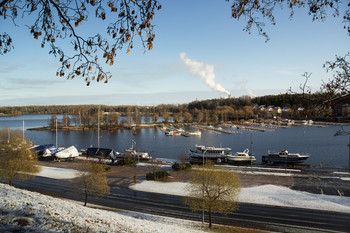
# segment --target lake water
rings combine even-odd
[[[253,154],[256,156],[257,162],[261,162],[261,156],[266,155],[268,150],[275,150],[286,149],[291,152],[302,152],[311,154],[310,158],[306,161],[307,164],[347,168],[349,167],[349,136],[341,136],[335,137],[334,134],[341,129],[339,126],[329,126],[324,128],[316,127],[294,127],[287,129],[277,129],[273,132],[258,132],[242,131],[242,134],[218,134],[202,131],[202,137],[184,137],[180,136],[174,137],[165,136],[165,133],[155,128],[146,128],[137,130],[136,136],[132,134],[131,130],[115,130],[111,131],[103,130],[101,132],[100,147],[112,148],[117,151],[122,152],[131,146],[133,139],[136,143],[136,149],[140,149],[148,152],[155,158],[179,159],[183,155],[187,155],[189,150],[196,144],[202,144],[207,146],[226,147],[231,147],[233,152],[242,151],[247,148],[250,148],[251,138],[253,142]],[[51,115],[25,115],[17,117],[0,117],[0,129],[7,127],[21,130],[24,122],[25,135],[35,144],[55,144],[56,140],[56,133],[48,131],[27,131],[28,128],[47,126]],[[58,144],[66,147],[73,145],[79,149],[85,149],[92,146],[97,148],[97,131],[62,131],[58,133]],[[57,115],[58,119],[61,120],[63,116]],[[349,125],[343,129],[350,130]]]

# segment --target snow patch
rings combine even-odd
[[[41,169],[41,171],[35,175],[37,176],[49,178],[58,179],[72,179],[77,177],[78,173],[78,171],[73,169],[64,168],[54,167],[43,166],[39,166]]]
[[[315,194],[298,191],[285,187],[273,185],[261,185],[263,186],[258,186],[246,188],[242,188],[239,197],[239,201],[243,203],[250,203],[266,205],[290,207],[312,209],[332,211],[339,212],[350,213],[350,197]],[[140,183],[130,186],[131,189],[139,191],[151,192],[184,196],[188,196],[187,186],[190,184],[179,182],[167,182],[143,181]]]
[[[4,184],[0,184],[0,232],[96,232],[144,232],[142,233],[176,232],[180,233],[185,232],[203,232],[199,230],[200,224],[191,221],[175,219],[137,213],[121,213],[90,208],[74,202],[51,197],[37,193],[19,189]]]

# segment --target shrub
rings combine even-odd
[[[159,180],[164,179],[170,176],[170,173],[164,170],[161,171],[151,172],[150,172],[146,174],[146,180]]]
[[[111,167],[108,165],[104,165],[104,169],[106,172],[110,171]]]
[[[136,159],[134,158],[121,158],[123,159],[120,159],[117,161],[117,165],[122,166],[131,166],[136,165]]]
[[[182,170],[190,169],[191,168],[191,164],[187,163],[179,163],[177,162],[172,165],[172,169],[175,171]]]

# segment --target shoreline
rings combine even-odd
[[[149,123],[151,124],[142,124],[134,126],[126,125],[120,125],[111,127],[109,126],[100,126],[100,130],[111,130],[128,129],[132,129],[133,127],[136,129],[146,128],[150,128],[159,126],[159,124]],[[62,126],[58,126],[60,127],[57,127],[57,131],[81,131],[98,130],[98,127],[96,126],[89,127],[75,126],[70,126],[66,127]],[[56,127],[44,126],[43,127],[29,128],[25,130],[32,131],[56,131]]]

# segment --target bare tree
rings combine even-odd
[[[184,114],[184,118],[187,124],[188,123],[192,122],[192,114],[189,112],[185,112]]]
[[[70,117],[66,114],[64,114],[63,117],[62,122],[63,126],[68,127],[70,126]]]
[[[102,196],[110,193],[110,187],[109,187],[107,182],[106,171],[103,165],[101,164],[86,161],[82,166],[79,173],[78,178],[78,186],[80,186],[82,193],[83,191],[84,197],[84,206],[86,206],[87,205],[88,197],[93,196]]]
[[[164,112],[162,116],[162,117],[167,124],[169,122],[171,118],[169,114],[166,112]]]
[[[209,228],[212,228],[212,213],[221,213],[228,214],[238,209],[238,195],[240,191],[239,175],[221,168],[216,168],[212,162],[209,160],[203,168],[197,167],[193,168],[191,174],[189,190],[189,196],[185,198],[185,204],[189,206],[192,211],[198,211],[203,210],[209,213]]]
[[[111,127],[111,125],[115,125],[119,123],[120,115],[119,113],[114,111],[110,111],[108,115],[108,123]]]
[[[157,113],[156,112],[153,116],[153,122],[156,123],[157,123],[157,122],[159,118],[159,114]]]
[[[333,79],[328,81],[328,83],[323,83],[323,88],[327,91],[331,93],[338,94],[349,94],[350,92],[350,52],[349,52],[344,56],[336,56],[336,57],[335,61],[329,61],[324,64],[324,68],[325,67],[327,71],[332,71],[334,72],[333,77]]]
[[[312,17],[313,21],[319,20],[322,21],[326,20],[328,15],[331,11],[332,16],[336,17],[340,16],[339,5],[342,2],[339,0],[324,0],[320,1],[308,0],[259,0],[261,1],[253,0],[226,0],[226,2],[230,2],[233,4],[231,5],[232,17],[235,19],[246,18],[246,25],[244,30],[250,33],[254,25],[257,30],[259,34],[265,37],[266,41],[270,40],[269,39],[269,35],[264,31],[265,24],[265,20],[270,22],[273,26],[277,23],[274,15],[274,11],[278,8],[285,9],[289,9],[290,18],[293,18],[296,8],[308,8],[308,14]],[[344,27],[350,36],[350,10],[348,7],[343,13],[343,19]],[[347,5],[350,7],[350,4]]]
[[[49,122],[49,126],[54,127],[56,126],[57,122],[57,118],[56,114],[51,114],[51,119],[50,117],[48,124]]]
[[[312,18],[313,21],[325,21],[329,15],[336,17],[341,17],[343,26],[349,36],[350,36],[350,3],[347,1],[343,2],[339,0],[322,0],[318,1],[312,0],[243,0],[225,0],[231,3],[232,18],[236,19],[245,18],[247,23],[244,30],[251,34],[252,28],[256,28],[258,34],[264,36],[267,42],[269,40],[269,36],[264,29],[266,20],[273,25],[277,24],[274,14],[276,8],[288,9],[291,20],[294,16],[295,9],[300,8],[308,8],[308,13]],[[328,92],[328,98],[334,98],[334,96],[329,96],[329,94],[349,93],[350,81],[350,52],[348,52],[343,56],[336,56],[335,61],[327,61],[324,65],[327,71],[334,71],[333,79],[327,82],[322,85],[322,90]],[[300,87],[302,94],[311,94],[311,89],[306,85],[312,73],[306,73],[303,75],[305,78],[305,82]]]
[[[253,113],[253,108],[250,106],[244,106],[243,109],[245,114],[245,118],[247,121],[247,118],[252,116],[254,112]]]
[[[181,110],[180,112],[174,114],[173,117],[175,123],[179,123],[182,122],[183,118],[183,114]]]
[[[199,111],[197,115],[197,123],[201,123],[203,121],[204,117],[203,111]]]

